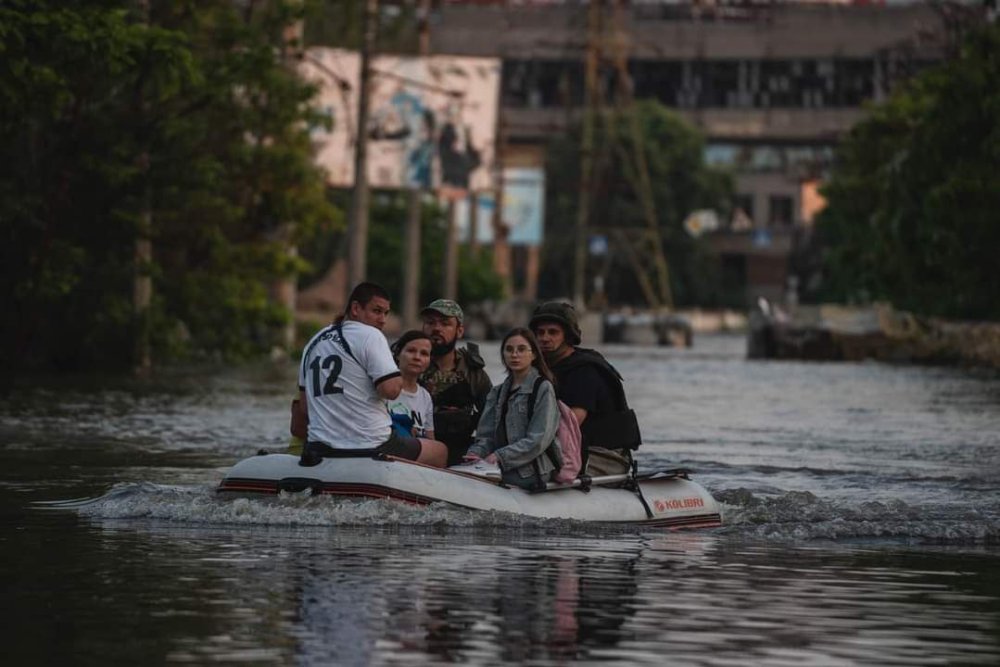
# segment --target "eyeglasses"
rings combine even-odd
[[[532,351],[530,346],[525,345],[513,346],[509,345],[504,347],[504,352],[509,355],[522,354],[526,354]]]

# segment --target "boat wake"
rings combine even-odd
[[[934,544],[971,544],[1000,545],[1000,502],[986,507],[955,504],[913,505],[900,500],[869,501],[852,504],[848,502],[825,500],[807,491],[789,491],[773,497],[757,495],[743,487],[714,493],[723,508],[723,526],[718,532],[765,539],[810,540],[902,539]]]
[[[627,526],[600,526],[567,519],[541,519],[499,511],[475,511],[442,503],[420,506],[392,500],[340,498],[326,495],[313,497],[308,490],[300,492],[282,492],[275,496],[231,497],[219,496],[214,485],[181,486],[144,483],[120,483],[101,497],[36,503],[36,508],[51,510],[73,510],[84,516],[102,520],[150,520],[209,525],[247,525],[305,527],[371,527],[392,528],[409,527],[438,530],[497,529],[545,533],[555,530],[563,534],[641,533],[638,528]]]
[[[445,532],[482,529],[538,533],[580,534],[639,533],[651,530],[640,526],[613,526],[562,519],[542,519],[498,511],[475,511],[440,503],[420,507],[392,500],[351,499],[287,492],[275,496],[221,497],[212,485],[165,485],[149,483],[121,483],[101,497],[35,503],[38,509],[75,511],[84,516],[104,520],[152,520],[205,525],[248,525],[302,527],[375,527],[387,529],[410,528]],[[714,492],[723,509],[723,528],[711,529],[715,534],[756,539],[790,541],[830,540],[835,541],[886,540],[948,545],[1000,545],[1000,503],[987,507],[948,505],[917,506],[900,501],[853,503],[827,500],[808,492],[790,491],[773,495],[738,488]]]

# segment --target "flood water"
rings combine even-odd
[[[201,663],[340,665],[469,663],[709,665],[1000,665],[1000,375],[985,371],[897,366],[746,361],[742,337],[699,337],[693,349],[613,347],[606,352],[627,378],[627,392],[644,430],[640,469],[683,465],[723,503],[723,528],[682,532],[599,527],[442,507],[419,508],[382,501],[341,501],[295,494],[263,499],[219,499],[213,491],[227,467],[261,448],[283,449],[295,364],[165,371],[148,384],[102,377],[11,380],[0,394],[0,580],[5,600],[2,633],[7,664]],[[485,343],[491,375],[500,380],[496,343]]]

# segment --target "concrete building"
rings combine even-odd
[[[822,203],[816,189],[831,165],[836,143],[864,114],[864,103],[883,99],[898,81],[941,59],[949,47],[951,17],[946,6],[925,4],[801,4],[769,2],[731,4],[636,2],[605,9],[601,43],[606,50],[615,38],[623,39],[636,98],[655,98],[677,111],[707,135],[706,161],[733,170],[736,185],[735,214],[709,237],[723,259],[725,269],[742,279],[748,300],[760,296],[783,298],[789,283],[788,259]],[[587,2],[511,3],[442,3],[431,26],[431,51],[436,53],[499,56],[503,62],[500,156],[512,164],[544,164],[544,141],[579,118],[584,99],[584,59],[587,37]],[[609,90],[614,68],[603,67],[600,72]]]

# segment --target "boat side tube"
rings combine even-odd
[[[589,492],[578,494],[552,493],[569,488],[581,488],[582,480],[569,484],[549,484],[546,491],[533,493],[519,488],[504,488],[491,479],[391,458],[384,460],[357,458],[325,459],[314,467],[299,466],[299,457],[286,454],[270,454],[250,457],[234,465],[219,484],[219,492],[270,494],[307,491],[336,496],[399,500],[419,505],[442,502],[475,510],[501,511],[541,518],[557,518],[615,524],[632,524],[671,529],[717,526],[721,524],[720,508],[708,491],[688,479],[684,470],[665,470],[644,474],[634,478],[629,475],[613,475],[594,478]]]

